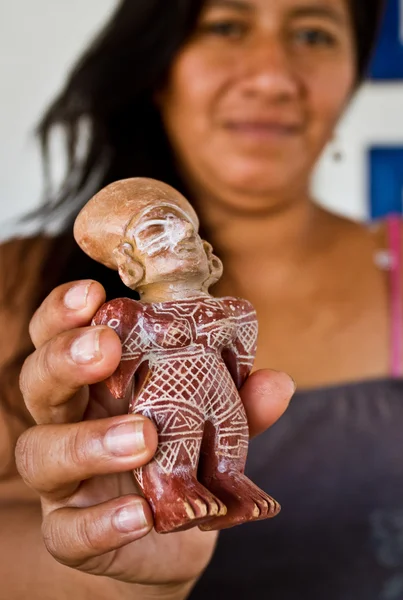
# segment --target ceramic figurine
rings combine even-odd
[[[156,531],[162,533],[187,529],[197,525],[203,530],[221,529],[245,522],[273,517],[279,510],[278,503],[261,490],[244,475],[249,436],[246,416],[238,391],[250,373],[256,349],[257,323],[254,309],[247,301],[234,298],[213,298],[207,290],[222,275],[222,265],[209,244],[199,238],[197,214],[184,197],[168,185],[151,179],[134,178],[116,182],[103,189],[89,201],[77,218],[74,233],[79,246],[92,258],[118,271],[124,283],[139,294],[140,301],[122,298],[105,303],[94,317],[94,324],[103,324],[113,328],[121,339],[122,355],[120,366],[106,382],[115,398],[123,398],[130,392],[130,412],[143,414],[154,421],[159,435],[158,449],[152,461],[144,467],[135,470],[134,475],[153,511]]]

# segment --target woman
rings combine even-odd
[[[252,479],[281,502],[284,511],[273,520],[223,531],[210,566],[190,597],[283,598],[369,599],[401,598],[399,531],[403,495],[399,447],[402,417],[401,382],[390,375],[388,275],[377,266],[375,254],[386,246],[384,225],[373,231],[319,209],[308,193],[313,166],[365,71],[374,40],[381,2],[353,0],[222,0],[161,3],[148,1],[122,4],[111,23],[73,72],[65,90],[49,111],[40,128],[45,154],[52,125],[61,122],[67,127],[71,168],[60,198],[60,207],[73,198],[87,198],[95,188],[117,179],[137,175],[157,177],[181,189],[195,204],[207,237],[224,263],[225,273],[214,294],[243,296],[255,305],[261,325],[256,369],[269,366],[290,372],[300,388],[285,416],[250,448],[249,471]],[[14,579],[8,574],[10,589],[36,577],[45,590],[40,564],[50,569],[49,585],[62,599],[73,590],[77,598],[87,593],[134,597],[185,597],[209,560],[215,540],[196,531],[160,538],[151,531],[150,511],[142,499],[123,495],[131,489],[123,472],[147,462],[155,449],[155,432],[149,423],[114,415],[98,388],[94,387],[87,412],[87,385],[103,380],[118,364],[120,347],[112,332],[101,330],[98,346],[85,327],[104,298],[100,280],[110,296],[128,295],[110,274],[90,263],[74,249],[68,228],[65,238],[8,245],[8,261],[20,261],[20,280],[27,280],[8,315],[22,331],[34,306],[57,282],[86,280],[58,287],[45,300],[31,321],[30,334],[36,348],[22,368],[21,385],[28,414],[14,389],[19,356],[29,352],[27,341],[7,350],[3,390],[13,407],[4,416],[5,426],[16,435],[32,417],[37,424],[20,438],[16,456],[22,478],[42,497],[45,544],[58,561],[78,569],[72,573],[41,554],[38,506],[19,482],[6,483],[2,497],[13,506],[2,511],[9,528],[2,562],[9,571],[11,545],[22,546],[33,566]],[[265,429],[283,410],[291,387],[285,376],[262,372],[252,376],[243,392],[252,433]],[[79,163],[76,141],[83,118],[89,118],[92,134],[84,164]],[[120,458],[96,454],[101,438]],[[132,432],[142,430],[137,451],[133,455]],[[271,391],[272,403],[266,408],[262,399]],[[12,442],[3,449],[5,466]],[[110,420],[119,428],[107,435]],[[103,580],[78,571],[108,576]]]

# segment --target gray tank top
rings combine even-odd
[[[191,600],[207,599],[288,600],[403,600],[403,380],[389,378],[297,393],[284,416],[268,431],[251,442],[246,473],[261,487],[276,498],[282,506],[282,512],[274,519],[235,527],[220,533],[218,545],[212,561],[191,595]]]
[[[388,271],[390,307],[391,377],[310,391],[297,392],[284,416],[267,432],[251,442],[248,457],[247,472],[256,483],[280,502],[283,511],[274,519],[240,526],[221,532],[213,560],[191,595],[191,600],[224,598],[252,600],[266,598],[276,600],[403,600],[403,339],[403,313],[401,215],[390,215],[386,220],[388,247],[377,256],[379,266]]]

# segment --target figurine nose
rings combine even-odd
[[[190,239],[193,235],[193,228],[191,224],[187,222],[185,222],[183,223],[182,232],[182,239]]]

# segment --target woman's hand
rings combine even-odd
[[[215,534],[202,532],[197,528],[181,533],[158,535],[153,529],[152,513],[145,499],[138,494],[132,470],[150,461],[157,447],[157,435],[152,422],[140,416],[123,414],[127,411],[127,404],[113,398],[102,381],[112,374],[118,365],[121,357],[121,343],[115,332],[107,327],[89,327],[91,320],[105,298],[103,287],[96,282],[85,281],[60,286],[51,293],[32,318],[30,332],[36,350],[26,361],[21,373],[21,389],[27,406],[37,425],[24,433],[18,441],[16,452],[18,469],[25,482],[40,494],[43,511],[43,537],[48,550],[59,562],[86,572],[106,576],[127,582],[167,587],[176,584],[186,590],[207,565],[214,548]],[[250,377],[241,391],[250,424],[251,436],[261,432],[277,420],[285,410],[294,390],[293,382],[286,374],[260,370]]]

